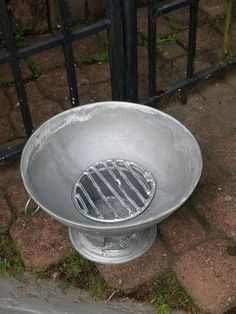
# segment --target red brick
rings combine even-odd
[[[207,157],[204,150],[202,150],[203,165],[202,172],[199,182],[199,184],[209,185],[211,184],[215,184],[223,179],[225,179],[228,177],[227,176],[224,171],[217,166],[214,162],[214,158],[211,158]]]
[[[197,72],[205,69],[212,65],[213,64],[209,61],[205,60],[200,60],[202,59],[201,56],[197,55],[195,59],[194,66],[194,72]],[[181,56],[174,60],[172,60],[174,66],[186,75],[187,73],[187,60],[186,56]]]
[[[87,18],[92,19],[94,18],[103,16],[105,11],[105,1],[103,0],[86,0],[87,12]]]
[[[11,223],[13,218],[12,216],[12,212],[11,212],[7,203],[5,199],[2,194],[1,192],[0,195],[0,233],[6,232],[8,229]]]
[[[147,39],[148,35],[148,12],[147,7],[141,7],[143,8],[139,8],[137,12],[137,25],[141,40],[143,37]],[[164,36],[170,33],[171,33],[171,28],[167,20],[163,17],[158,17],[157,20],[156,26],[157,36]]]
[[[84,105],[89,104],[93,102],[94,102],[92,94],[89,92],[87,93],[85,93],[81,94],[79,99],[80,101],[80,105]]]
[[[51,99],[58,101],[65,105],[66,103],[70,102],[69,93],[69,89],[67,81],[67,74],[65,69],[64,68],[60,68],[58,69],[54,69],[56,70],[41,75],[38,80],[38,83],[44,95],[45,95]]]
[[[97,265],[100,272],[108,284],[110,286],[114,288],[122,291],[128,293],[136,289],[140,285],[153,278],[159,273],[161,273],[168,265],[168,254],[166,250],[163,246],[159,239],[156,239],[151,249],[142,256],[130,262],[124,264],[116,265]]]
[[[75,0],[68,0],[67,3],[68,3],[69,15],[69,20],[72,25],[78,25],[78,22],[84,20],[86,17],[86,0],[79,0],[81,1]],[[52,14],[53,14],[53,12],[49,12]]]
[[[71,250],[71,247],[68,236],[67,228],[47,215],[41,211],[32,216],[23,216],[17,220],[10,230],[10,233],[14,241],[24,263],[27,268],[47,268],[51,265],[59,262],[66,258]]]
[[[14,134],[20,137],[26,137],[26,134],[23,122],[20,107],[18,103],[10,112],[9,116],[9,120],[10,122],[13,126],[14,130]]]
[[[20,63],[20,67],[22,76],[24,80],[28,80],[33,78],[33,74],[28,64],[28,61],[24,60],[21,60]]]
[[[235,181],[226,180],[219,182],[215,185],[199,187],[194,195],[193,194],[192,201],[193,205],[198,211],[201,215],[205,216],[211,227],[214,230],[222,232],[225,235],[235,240],[236,240],[236,185]]]
[[[40,124],[44,122],[51,117],[58,113],[62,111],[61,107],[57,102],[47,99],[39,90],[35,82],[30,82],[25,85],[28,98],[29,107],[31,112],[33,122],[35,127],[39,126]],[[10,113],[10,120],[14,126],[21,135],[25,134],[22,118],[21,117],[21,113],[17,97],[14,91],[11,90],[10,96],[14,105],[15,103],[14,109]]]
[[[186,59],[186,51],[179,45],[175,42],[169,42],[164,44],[158,45],[157,50],[165,59],[170,61],[173,62],[173,66],[175,63],[175,59],[185,56],[184,58]]]
[[[178,253],[187,249],[203,241],[209,236],[190,211],[190,209],[185,205],[168,218],[159,224],[159,227],[163,235],[168,241],[172,248],[175,253]]]
[[[184,7],[177,10],[171,11],[173,12],[168,13],[168,18],[172,21],[174,21],[180,25],[187,27],[188,27],[189,21],[189,11],[188,7]]]
[[[11,128],[9,123],[7,119],[5,118],[0,118],[0,135],[1,133],[0,140],[0,144],[7,143],[5,142],[9,141],[14,138],[14,136],[12,132],[12,128]]]
[[[210,156],[216,165],[229,174],[233,178],[235,178],[236,172],[236,159],[235,155],[236,151],[236,135],[232,133],[232,135],[227,136],[219,141],[211,142],[206,152],[207,156]]]
[[[229,244],[226,240],[216,239],[212,239],[194,249],[187,251],[180,256],[175,264],[174,269],[180,282],[204,312],[217,314],[221,314],[233,306],[236,301],[236,282],[235,280],[236,276],[235,257],[228,255],[227,248]]]
[[[8,99],[5,94],[4,94],[2,90],[0,90],[0,118],[5,117],[8,113],[10,109],[10,103]]]
[[[228,137],[231,133],[231,129],[229,128],[224,124],[220,121],[218,121],[215,117],[210,115],[210,114],[205,113],[207,114],[201,114],[201,116],[197,117],[194,119],[189,118],[187,123],[190,130],[195,136],[199,142],[199,144],[204,146],[209,146],[209,142],[210,143],[222,141],[224,137]]]
[[[107,54],[107,41],[106,34],[102,33],[100,33],[87,37],[83,38],[73,43],[73,48],[74,56],[76,63],[80,65],[81,64],[91,62],[95,62],[105,54]]]
[[[206,23],[207,24],[200,25],[197,30],[196,54],[198,60],[204,62],[208,62],[212,64],[221,61],[223,50],[223,36],[210,25]],[[183,45],[187,50],[188,46],[188,30],[184,30],[186,31],[181,32],[178,34],[178,38]]]
[[[236,69],[233,69],[231,70],[226,73],[224,78],[228,85],[229,84],[236,92]]]
[[[102,84],[92,86],[91,89],[92,102],[101,101],[108,101],[112,99],[111,92],[111,88],[110,83],[100,83]]]
[[[1,173],[0,178],[0,188],[2,188],[4,190],[14,182],[20,179],[20,175],[19,162],[14,162],[7,164],[1,166],[0,169]]]
[[[199,92],[202,96],[205,102],[205,107],[210,114],[214,116],[216,120],[218,120],[224,124],[225,126],[235,128],[235,121],[236,111],[235,100],[236,94],[235,90],[230,87],[225,81],[219,79],[216,81],[212,81],[208,84],[202,84],[201,89],[199,89]]]
[[[160,65],[161,75],[157,80],[160,82],[164,78],[168,84],[166,87],[166,89],[172,84],[179,80],[185,79],[185,70],[183,67],[182,69],[175,66],[172,60],[166,60],[165,62],[161,61],[164,62]],[[157,86],[159,85],[158,83]]]
[[[37,3],[20,0],[15,0],[13,3],[13,7],[12,11],[15,23],[20,26],[23,27],[29,31],[34,32],[40,32],[48,30],[47,15],[47,5],[45,0],[43,0],[37,1]]]
[[[34,63],[36,66],[36,72],[41,74],[42,73],[48,72],[55,69],[59,67],[63,67],[65,62],[64,61],[63,51],[61,47],[57,47],[37,54],[32,55],[30,58]]]
[[[78,74],[78,79],[79,85],[87,84],[91,84],[96,85],[104,82],[108,82],[110,79],[110,68],[109,63],[105,62],[101,62],[101,63],[94,64],[89,66],[83,66],[79,69]]]
[[[2,81],[2,83],[1,85],[5,86],[3,85],[10,82],[11,82],[15,81],[14,80],[12,72],[9,64],[4,64],[0,66],[0,77]]]
[[[212,1],[206,0],[201,0],[199,3],[199,7],[203,10],[214,20],[219,17],[221,17],[225,15],[226,14],[227,2],[228,1],[216,0],[210,0]]]
[[[172,116],[178,120],[188,128],[191,128],[192,125],[195,125],[196,121],[197,121],[202,117],[204,113],[200,110],[198,110],[193,106],[192,102],[189,102],[188,106],[183,106],[180,101],[176,99],[172,99],[172,101],[165,107],[162,110],[168,114]],[[198,101],[200,107],[201,101],[196,99],[195,104],[195,106],[197,101]]]
[[[22,213],[25,207],[26,203],[28,199],[29,198],[21,180],[16,183],[12,182],[13,184],[9,186],[6,190],[6,195],[12,208],[16,209],[19,213]]]

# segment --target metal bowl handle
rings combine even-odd
[[[26,203],[24,210],[25,215],[29,215],[29,211],[28,213],[29,208],[28,207],[32,199],[30,196]],[[37,208],[31,213],[30,214],[30,215],[34,215],[40,208],[38,205]]]

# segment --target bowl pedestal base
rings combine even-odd
[[[104,264],[119,264],[128,262],[142,255],[150,249],[156,237],[157,230],[156,226],[155,226],[139,232],[131,234],[119,236],[105,236],[89,235],[81,232],[73,228],[69,228],[69,234],[71,242],[76,251],[78,251],[81,255],[87,259],[97,263]]]

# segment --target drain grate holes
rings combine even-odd
[[[84,171],[75,184],[72,195],[73,201],[78,211],[90,219],[102,222],[113,222],[124,221],[135,217],[144,211],[148,206],[154,196],[156,185],[152,174],[139,165],[131,161],[117,160],[99,161]]]

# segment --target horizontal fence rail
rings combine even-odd
[[[107,31],[109,46],[109,58],[111,73],[112,100],[138,101],[138,88],[137,27],[137,0],[107,0],[107,13],[105,18],[93,24],[79,28],[71,29],[67,10],[66,0],[58,0],[58,5],[61,24],[61,32],[49,38],[22,48],[17,47],[13,34],[11,23],[7,9],[6,0],[0,0],[0,24],[7,50],[0,54],[0,64],[10,64],[13,75],[27,138],[33,133],[33,125],[21,71],[20,66],[20,60],[30,56],[59,46],[63,46],[64,57],[70,96],[70,102],[72,107],[79,105],[79,93],[75,69],[72,45],[74,41],[93,35],[102,31]],[[199,12],[198,8],[199,0],[172,0],[168,1],[148,0],[148,36],[147,40],[148,58],[148,100],[144,103],[150,106],[157,107],[163,97],[179,93],[183,103],[186,103],[185,89],[202,79],[206,79],[218,73],[236,66],[236,56],[231,56],[230,51],[232,35],[233,14],[236,0],[229,0],[226,15],[224,46],[225,57],[223,61],[195,73],[194,66],[196,50],[198,18]],[[185,78],[171,84],[164,90],[158,90],[156,69],[158,64],[156,41],[157,37],[156,28],[159,17],[185,7],[189,9],[188,41],[186,73]],[[23,142],[8,149],[0,150],[0,163],[19,157],[25,144]]]

